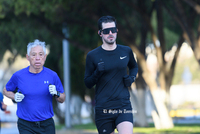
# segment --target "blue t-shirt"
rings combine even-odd
[[[11,78],[6,85],[7,92],[8,91],[13,91],[17,88],[18,88],[18,92],[21,92],[25,96],[23,100],[17,104],[17,116],[22,119],[29,121],[40,121],[45,120],[54,116],[52,102],[52,98],[53,98],[49,91],[49,87],[48,89],[49,84],[52,84],[56,86],[56,90],[60,92],[61,93],[65,92],[64,91],[62,84],[56,72],[53,71],[43,66],[43,70],[39,73],[33,73],[29,72],[29,66],[25,68],[18,71],[13,74]]]

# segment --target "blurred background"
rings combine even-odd
[[[97,22],[101,16],[110,15],[115,17],[117,21],[118,33],[117,44],[127,45],[132,48],[134,54],[139,67],[138,74],[136,80],[129,89],[130,93],[134,116],[134,127],[147,127],[152,123],[156,129],[166,129],[173,128],[175,124],[189,124],[200,123],[200,59],[200,0],[172,0],[168,1],[158,0],[111,0],[107,1],[101,0],[23,0],[0,0],[0,91],[2,91],[5,85],[14,72],[29,65],[25,57],[26,53],[27,44],[37,39],[46,42],[48,54],[45,66],[55,71],[59,76],[69,95],[69,101],[58,105],[56,101],[53,102],[55,115],[54,118],[57,126],[62,126],[65,128],[71,128],[76,125],[83,124],[94,124],[94,88],[88,90],[84,84],[85,59],[88,52],[102,44],[101,38],[97,34],[98,29]],[[16,111],[16,104],[11,100],[4,96],[4,102],[8,105],[7,112],[0,111],[0,115],[2,124],[2,131],[8,127],[13,127],[12,123],[16,123],[17,120]],[[64,70],[69,68],[69,83],[65,82]],[[64,52],[69,56],[69,66],[64,66]],[[68,52],[63,47],[63,40],[65,40],[69,46]],[[66,113],[69,113],[70,118],[66,118]],[[14,128],[16,131],[16,124],[14,124]],[[65,104],[69,102],[69,105]]]

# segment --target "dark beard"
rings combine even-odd
[[[115,41],[109,42],[105,40],[104,40],[107,44],[112,45],[113,45]]]
[[[112,45],[114,44],[115,40],[115,39],[114,40],[109,42],[110,41],[104,40],[107,44]],[[112,35],[110,36],[114,38],[113,36]],[[108,39],[110,37],[109,35]]]

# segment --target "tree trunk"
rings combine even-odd
[[[138,89],[140,90],[134,90],[137,92],[135,92],[131,90],[128,91],[130,91],[131,101],[132,107],[134,112],[134,116],[133,118],[134,122],[134,126],[145,127],[149,126],[148,125],[146,113],[146,106],[145,102],[146,98],[145,100],[146,96],[146,90],[142,89]]]
[[[145,105],[146,99],[146,90],[144,89],[138,89],[137,91],[138,105],[138,109],[137,109],[138,111],[137,116],[138,114],[138,118],[137,122],[139,126],[144,127],[148,126],[146,112],[146,103]]]
[[[163,129],[167,129],[172,128],[174,127],[172,119],[169,114],[168,110],[165,104],[165,100],[166,94],[165,90],[161,90],[157,89],[152,91],[151,91],[154,101],[155,104],[157,109],[158,113],[159,116],[156,116],[155,112],[153,112],[152,116],[154,120],[155,124],[155,125],[157,128],[158,129],[162,128]],[[159,121],[158,119],[159,118]]]

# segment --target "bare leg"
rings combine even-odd
[[[121,123],[117,125],[118,133],[121,134],[133,134],[133,124],[131,122],[125,121],[123,122],[121,122]]]

